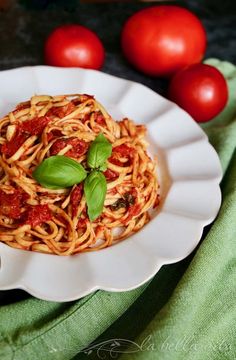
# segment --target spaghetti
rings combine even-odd
[[[16,109],[0,120],[0,240],[10,246],[15,248],[61,255],[68,255],[105,248],[141,229],[151,219],[148,210],[158,204],[158,186],[154,163],[148,155],[146,151],[147,144],[144,138],[147,129],[142,125],[135,125],[132,120],[125,118],[121,121],[114,121],[104,108],[91,95],[48,96],[33,96],[30,101],[20,103]],[[107,162],[107,169],[103,172],[107,182],[107,192],[102,213],[95,221],[91,222],[88,217],[85,196],[83,190],[83,183],[67,188],[53,190],[41,186],[32,176],[34,169],[48,157],[54,155],[63,155],[69,157],[86,166],[86,156],[90,144],[101,132],[112,145],[112,153]]]

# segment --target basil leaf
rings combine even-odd
[[[57,156],[52,156],[46,159],[34,170],[32,175],[35,180],[40,183],[43,187],[53,189],[59,189],[69,187],[79,183],[85,179],[87,175],[86,171],[81,164],[70,158],[62,155],[55,155]]]
[[[99,165],[99,170],[102,171],[102,172],[107,170],[107,162],[104,162],[100,167]]]
[[[103,166],[104,162],[108,159],[112,152],[112,146],[110,142],[106,139],[102,133],[101,132],[91,144],[88,151],[87,158],[87,163],[89,167],[95,169],[101,167],[99,166]]]
[[[100,171],[94,170],[93,170],[86,179],[84,185],[84,191],[86,199],[88,211],[89,218],[92,222],[93,221],[102,213],[107,189],[107,185],[105,176]]]

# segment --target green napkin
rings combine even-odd
[[[236,143],[236,123],[233,119],[236,113],[236,68],[231,64],[212,59],[207,61],[218,67],[227,77],[231,94],[227,109],[214,120],[203,126],[220,157],[225,175],[222,183],[223,203],[218,218],[206,234],[204,240],[195,253],[179,263],[163,267],[151,282],[135,290],[122,293],[114,293],[99,291],[75,302],[67,303],[48,302],[32,298],[13,304],[0,307],[0,360],[71,359],[85,359],[110,358],[121,354],[121,359],[159,359],[163,360],[194,359],[234,359],[236,355],[236,302],[236,231],[235,227],[236,205],[236,155],[234,151]]]

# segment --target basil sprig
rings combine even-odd
[[[81,164],[74,160],[68,157],[61,155],[55,155],[57,156],[52,156],[44,160],[34,171],[32,175],[34,179],[36,179],[43,187],[53,189],[57,189],[66,188],[72,186],[81,182],[87,177],[87,173]]]
[[[98,169],[102,168],[102,171],[106,161],[110,156],[112,152],[112,146],[110,142],[106,139],[102,133],[101,132],[91,144],[88,151],[87,159],[87,163],[90,168],[94,169]]]
[[[112,152],[112,145],[101,132],[90,145],[87,156],[87,165],[92,169],[89,175],[82,165],[76,161],[66,156],[60,155],[52,156],[46,159],[34,170],[32,175],[34,179],[38,181],[43,187],[51,189],[57,189],[66,188],[81,183],[85,178],[84,191],[86,199],[89,219],[93,222],[102,212],[107,190],[106,179],[102,172],[107,169],[107,160]]]
[[[88,176],[85,181],[84,184],[84,189],[88,210],[88,214],[91,221],[94,221],[102,212],[104,204],[107,188],[106,178],[105,177],[103,173],[97,170],[93,170]]]

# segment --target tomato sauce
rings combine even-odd
[[[84,114],[83,118],[81,118],[81,121],[84,125],[85,123],[85,122],[90,120],[90,118],[91,114]]]
[[[71,157],[78,158],[86,153],[88,149],[89,145],[88,143],[83,140],[81,140],[77,138],[70,138],[66,139],[59,139],[55,141],[50,150],[50,153],[51,155],[55,155],[65,147],[68,145],[72,145],[72,148],[65,153],[65,156]]]
[[[39,136],[41,135],[45,127],[49,122],[50,118],[46,116],[42,116],[44,117],[37,117],[33,119],[29,120],[27,120],[18,125],[15,131],[15,133],[11,140],[3,144],[1,148],[2,153],[3,153],[8,157],[9,157],[13,156],[16,152],[30,136],[34,135]]]
[[[85,94],[81,94],[80,96],[79,94],[79,99],[77,98],[72,100],[72,103],[77,106],[77,105],[81,104],[81,103],[86,101],[90,99],[94,99],[94,96],[92,95]]]
[[[78,230],[79,229],[84,229],[86,226],[87,220],[88,222],[87,218],[80,218],[78,221],[76,229]]]
[[[24,133],[28,133],[30,136],[35,135],[40,136],[42,133],[47,124],[50,122],[50,118],[46,116],[41,116],[43,117],[37,117],[33,119],[25,121],[24,122],[20,124],[20,131]]]
[[[27,139],[29,136],[28,134],[21,132],[20,128],[17,128],[15,132],[15,134],[11,140],[3,144],[0,151],[6,155],[6,157],[10,157],[14,155],[17,151],[23,144]]]
[[[134,150],[132,150],[134,149],[125,144],[121,144],[121,145],[114,147],[113,150],[114,153],[118,153],[121,157],[126,157],[130,158],[131,155],[133,155]]]
[[[29,197],[29,195],[25,193],[18,189],[15,189],[12,194],[8,194],[1,190],[0,191],[0,212],[1,214],[13,219],[19,219],[21,216],[21,209],[24,204],[24,203]]]
[[[133,153],[133,149],[126,145],[127,144],[123,144],[113,148],[112,154],[108,160],[109,162],[113,164],[121,167],[125,165],[126,167],[130,162],[131,157],[132,159]],[[107,169],[104,173],[105,176],[108,181],[113,181],[118,178],[119,174],[117,172],[110,169]],[[124,163],[119,160],[120,157],[126,157],[127,159],[128,160]]]
[[[82,184],[78,184],[72,191],[70,197],[70,202],[72,206],[72,217],[76,216],[78,206],[82,198],[83,194],[83,186]]]
[[[103,115],[99,112],[95,112],[94,115],[95,122],[99,125],[104,126],[106,125],[105,119]]]
[[[135,205],[131,205],[128,210],[128,215],[125,220],[125,224],[126,223],[131,220],[134,216],[136,216],[140,213],[141,209],[141,206],[138,204],[133,204]]]
[[[33,227],[39,226],[48,221],[52,219],[52,213],[47,204],[43,205],[29,205],[23,215],[22,219],[24,224],[28,224],[32,226]]]
[[[110,162],[115,165],[119,166],[123,166],[123,163],[112,155],[108,160]]]
[[[56,116],[60,118],[62,118],[68,115],[74,111],[76,107],[74,103],[72,102],[70,102],[70,103],[64,106],[57,107],[55,106],[48,110],[47,114],[46,115],[50,117],[51,116]]]
[[[113,188],[109,190],[109,194],[116,195],[117,193],[118,192],[116,187],[113,187]]]
[[[28,101],[17,105],[16,110],[13,111],[14,115],[15,114],[20,111],[26,109],[30,107],[30,101]]]
[[[133,148],[130,147],[125,144],[123,144],[118,146],[117,146],[112,149],[112,154],[108,160],[111,163],[118,166],[128,166],[130,163],[133,157],[133,152],[134,152]],[[123,158],[127,158],[127,160],[126,162],[122,162],[118,159],[122,157]]]
[[[57,129],[55,129],[51,131],[47,134],[47,139],[49,143],[52,139],[59,137],[63,136],[62,135],[61,131]]]
[[[119,174],[116,172],[110,169],[108,169],[104,172],[103,173],[106,178],[106,180],[111,181],[113,181],[118,178]]]
[[[160,203],[160,196],[161,195],[157,194],[153,207],[153,209],[157,208],[157,207]]]

